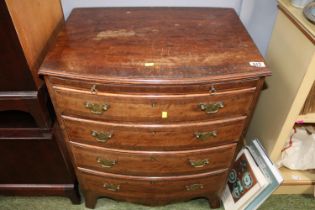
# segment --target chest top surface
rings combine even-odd
[[[262,62],[264,61],[250,37],[240,21],[236,13],[231,9],[205,8],[88,8],[73,10],[63,30],[58,36],[56,43],[49,52],[40,70],[40,74],[113,83],[138,83],[167,84],[207,82],[265,76],[271,74],[267,68],[259,68],[248,65],[250,61]]]

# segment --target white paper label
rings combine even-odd
[[[249,62],[250,66],[261,68],[267,67],[266,66],[264,62],[257,62],[251,61],[253,62]]]

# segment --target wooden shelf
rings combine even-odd
[[[0,131],[1,129],[2,128],[36,128],[38,127],[32,115],[26,112],[19,111],[15,111],[9,110],[11,111],[1,111],[0,114]]]
[[[309,36],[309,37],[314,43],[315,39],[315,25],[313,24],[304,17],[303,13],[303,9],[299,8],[297,8],[292,5],[290,0],[278,0],[278,3],[281,10],[285,12],[285,14],[289,16],[294,22],[303,32],[304,33]]]
[[[315,170],[311,171],[307,170],[308,171],[296,170],[291,170],[285,167],[281,167],[280,170],[281,173],[284,179],[284,180],[283,184],[292,185],[302,185],[309,184],[314,185],[315,183]]]
[[[299,115],[298,119],[295,121],[298,123],[315,123],[315,113],[310,113],[303,115]]]
[[[315,180],[315,170],[311,171],[305,171],[291,170],[287,168],[283,167],[279,169],[283,177],[284,181],[280,187],[273,193],[276,194],[313,194],[314,190]]]

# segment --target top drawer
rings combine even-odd
[[[96,82],[90,82],[77,80],[65,79],[57,77],[49,77],[49,81],[56,86],[67,88],[72,88],[78,90],[86,91],[90,91],[93,89],[98,92],[114,93],[127,94],[139,94],[143,95],[152,94],[185,94],[208,93],[213,94],[220,93],[228,91],[239,90],[257,87],[259,79],[248,79],[220,82],[215,82],[203,84],[186,84],[162,85],[158,84],[156,85],[126,84],[100,84]]]
[[[55,99],[61,114],[108,121],[141,122],[166,123],[172,122],[195,121],[218,119],[222,118],[247,115],[254,96],[255,88],[246,89],[234,91],[229,91],[212,95],[208,93],[204,94],[174,95],[137,95],[117,94],[101,92],[94,94],[86,91],[54,86],[55,94]]]

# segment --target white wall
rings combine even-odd
[[[171,7],[225,7],[234,8],[238,13],[239,11],[242,0],[62,0],[63,7],[65,16],[67,18],[72,9],[76,7],[146,7],[157,6],[164,7],[162,6]]]
[[[267,49],[274,23],[277,12],[277,4],[276,0],[243,0],[241,7],[240,14],[240,18],[262,54],[266,56]]]
[[[249,32],[260,51],[264,56],[268,45],[273,25],[276,14],[276,0],[62,0],[63,9],[66,18],[68,17],[72,9],[76,7],[149,7],[153,6],[182,7],[223,7],[234,8],[240,16],[242,21]]]

